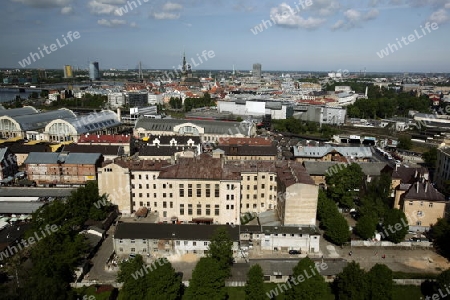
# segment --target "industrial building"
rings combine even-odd
[[[223,113],[230,113],[237,116],[246,116],[261,117],[266,115],[270,115],[272,119],[286,119],[294,115],[294,106],[293,102],[281,101],[276,101],[268,99],[252,99],[238,98],[230,101],[226,101],[222,100],[217,101],[217,106],[218,112]]]
[[[63,108],[57,110],[41,113],[37,113],[10,117],[6,115],[0,117],[0,134],[2,139],[15,138],[21,138],[31,140],[45,140],[44,131],[47,124],[57,119],[69,119],[77,117],[71,110]]]
[[[346,117],[347,112],[345,108],[339,107],[335,107],[324,105],[298,105],[293,108],[294,112],[293,117],[300,120],[305,121],[316,122],[322,124],[341,125],[345,123]]]
[[[199,136],[203,142],[207,142],[216,143],[220,138],[241,137],[253,137],[256,133],[256,125],[250,122],[228,122],[222,121],[200,120],[161,119],[139,118],[136,123],[133,133],[134,136],[141,139],[145,137],[164,135],[180,135]]]
[[[103,111],[81,116],[76,116],[69,118],[59,118],[51,121],[45,126],[44,135],[44,139],[50,141],[58,142],[71,141],[78,142],[81,135],[90,134],[102,135],[111,134],[117,134],[121,128],[121,123],[118,116],[115,112],[108,110],[103,110]]]

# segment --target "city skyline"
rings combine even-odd
[[[102,69],[135,69],[140,60],[144,69],[169,69],[178,67],[184,52],[188,62],[192,60],[199,64],[192,69],[230,70],[234,66],[236,70],[251,70],[254,63],[261,63],[262,70],[317,71],[348,70],[355,73],[365,69],[369,72],[418,72],[447,73],[450,69],[450,63],[446,58],[446,50],[450,45],[448,37],[449,27],[450,0],[420,0],[406,1],[398,0],[338,1],[334,0],[270,1],[263,2],[236,0],[230,2],[191,0],[174,1],[122,0],[90,0],[83,3],[73,0],[8,0],[0,13],[2,40],[0,62],[1,68],[60,68],[65,65],[71,65],[75,68],[87,68],[89,62],[98,61]],[[203,61],[202,54],[213,50],[215,57]],[[69,33],[80,33],[78,38],[68,41]],[[52,51],[41,52],[46,46]],[[30,64],[20,63],[27,59]]]

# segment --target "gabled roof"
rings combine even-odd
[[[393,170],[392,174],[392,178],[395,179],[400,179],[401,184],[402,183],[407,183],[411,184],[423,177],[428,180],[429,173],[427,168],[422,167],[416,168],[406,167],[402,165]]]
[[[417,182],[416,183],[411,185],[409,190],[406,193],[404,197],[405,201],[412,200],[437,201],[446,201],[445,196],[434,188],[433,185],[428,182],[423,183]]]

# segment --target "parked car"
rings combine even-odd
[[[289,250],[289,254],[293,254],[291,255],[297,254],[301,254],[301,251],[295,250]]]

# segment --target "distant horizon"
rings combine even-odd
[[[124,0],[5,0],[0,13],[0,33],[2,37],[0,65],[15,69],[58,69],[64,65],[87,69],[89,62],[98,61],[101,70],[116,69],[135,69],[141,60],[143,69],[164,70],[179,67],[184,53],[188,63],[192,63],[194,69],[199,68],[206,70],[229,70],[234,66],[238,70],[251,70],[254,63],[261,63],[263,71],[319,70],[314,72],[328,72],[332,70],[347,70],[386,73],[450,73],[450,62],[448,58],[450,22],[450,0],[368,0],[362,1],[340,0],[275,0],[270,2],[251,0],[212,1],[198,0],[154,0],[150,1]],[[215,53],[206,57],[205,53]]]
[[[450,75],[450,71],[446,72],[434,72],[412,71],[362,71],[355,71],[347,70],[351,76],[358,74],[365,73],[366,75],[389,74],[402,74],[406,73],[411,74],[445,74]],[[331,70],[327,71],[315,70],[316,71],[309,70],[303,71],[305,70],[296,71],[298,70],[264,70],[263,68],[261,74],[273,72],[282,73],[298,73],[302,74],[313,73],[343,73],[345,70]],[[0,67],[0,70],[5,71],[17,70],[24,71],[42,70],[55,71],[59,71],[63,72],[63,67],[59,68],[14,68]],[[198,72],[208,72],[212,71],[217,72],[233,72],[233,69],[192,69],[193,73]],[[99,72],[103,72],[126,71],[137,71],[140,69],[132,68],[126,69],[118,68],[114,68],[102,69],[100,68]],[[173,71],[173,69],[162,69],[164,68],[151,69],[143,68],[142,71]],[[253,70],[249,69],[248,70],[242,69],[234,69],[235,72],[242,72],[249,73]],[[84,71],[88,72],[88,69],[76,70],[75,69],[72,71],[77,72]]]

